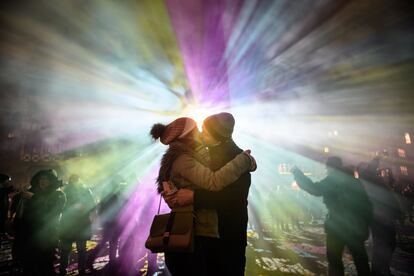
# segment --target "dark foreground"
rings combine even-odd
[[[324,236],[322,223],[312,225],[302,226],[302,229],[292,229],[283,231],[270,227],[260,232],[250,229],[248,233],[248,238],[246,275],[325,275],[327,264],[325,256]],[[414,275],[414,241],[414,223],[399,227],[399,233],[397,249],[394,254],[392,265],[392,272],[397,276]],[[162,253],[157,255],[146,252],[136,260],[135,269],[126,274],[135,275],[169,275],[164,265]],[[10,240],[2,240],[0,255],[0,275],[12,275],[11,244]],[[108,255],[104,254],[94,262],[95,271],[89,275],[113,275],[120,274],[125,275],[125,271],[117,273],[118,268],[108,266]],[[347,275],[356,275],[355,269],[352,263],[352,259],[349,254],[345,254],[343,258]],[[68,275],[78,275],[77,266],[75,259],[77,254],[73,254]],[[93,249],[100,236],[94,236],[95,240],[88,242],[88,250]],[[367,246],[369,252],[371,244],[368,240]],[[20,275],[17,270],[13,275]]]

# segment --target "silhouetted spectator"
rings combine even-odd
[[[364,242],[368,237],[369,232],[368,228],[372,215],[372,206],[360,181],[354,178],[352,173],[343,170],[342,161],[339,157],[330,157],[327,161],[327,177],[319,182],[313,183],[311,179],[303,174],[297,167],[292,170],[296,181],[301,188],[311,194],[317,196],[322,196],[328,212],[325,222],[327,257],[329,265],[329,275],[344,275],[344,269],[342,259],[342,254],[345,246],[347,246],[352,256],[359,275],[369,275],[370,271],[369,267],[367,254],[364,246]]]
[[[92,235],[91,226],[90,214],[95,206],[94,199],[91,191],[82,184],[78,175],[71,175],[68,184],[64,190],[67,198],[67,202],[62,214],[60,229],[61,255],[60,270],[60,275],[66,275],[66,271],[73,242],[77,243],[76,244],[78,256],[78,267],[79,275],[85,275],[86,257],[86,241],[90,239]]]
[[[400,218],[400,223],[404,226],[407,216],[409,221],[412,221],[412,217],[411,213],[412,209],[412,194],[411,185],[412,183],[408,180],[404,179],[400,179],[398,183],[397,184],[398,189],[395,190],[399,197],[398,198],[400,203],[402,214]]]
[[[119,244],[119,238],[122,231],[122,226],[118,223],[119,214],[124,203],[124,199],[121,193],[124,191],[126,182],[120,175],[116,175],[111,182],[111,187],[112,191],[105,197],[101,201],[99,205],[99,215],[102,226],[103,233],[102,234],[102,239],[89,255],[87,263],[88,268],[93,269],[93,263],[98,254],[102,251],[107,241],[109,244],[109,266],[112,270],[116,262],[117,252]]]
[[[405,199],[405,209],[408,216],[408,218],[410,222],[414,222],[413,215],[414,196],[414,186],[413,182],[409,182],[406,186],[403,191],[403,195]]]
[[[5,174],[0,174],[0,238],[7,238],[5,224],[8,218],[9,207],[9,194],[13,192],[13,187],[11,184],[11,177]]]
[[[17,193],[13,196],[11,205],[10,210],[10,214],[13,219],[13,225],[12,223],[14,240],[13,241],[12,250],[13,270],[17,271],[21,269],[22,264],[26,245],[25,244],[24,234],[25,232],[25,226],[23,218],[24,209],[28,201],[32,196],[34,192],[33,188],[29,187],[29,189],[25,189]]]
[[[61,187],[61,182],[57,177],[55,170],[42,170],[33,176],[31,183],[33,193],[31,197],[27,202],[23,212],[23,216],[22,220],[23,226],[23,237],[25,246],[25,250],[23,263],[24,267],[24,275],[37,275],[42,276],[55,275],[54,266],[53,267],[55,253],[58,243],[58,228],[60,215],[66,202],[65,194],[61,191],[57,189]]]
[[[386,182],[378,173],[378,169],[380,161],[379,158],[374,158],[369,164],[366,170],[360,173],[369,197],[373,205],[374,214],[373,221],[371,225],[371,231],[373,240],[372,263],[372,271],[373,275],[391,275],[390,268],[392,257],[396,244],[396,231],[395,224],[401,215],[400,207],[395,196],[386,184]]]

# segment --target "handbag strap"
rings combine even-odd
[[[163,235],[163,244],[168,244],[169,242],[170,237],[170,233],[174,223],[175,217],[176,212],[171,212],[169,216],[167,224],[166,229]]]
[[[160,194],[160,197],[158,209],[157,215],[161,214],[160,213],[161,201],[162,196]]]
[[[163,235],[163,244],[168,244],[169,242],[171,229],[172,229],[175,217],[175,212],[170,212],[170,213],[167,224],[165,231]],[[160,195],[159,205],[158,208],[158,213],[157,213],[159,216],[161,204],[161,200],[162,196]]]

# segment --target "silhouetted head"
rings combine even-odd
[[[196,122],[192,119],[187,117],[182,117],[175,120],[168,125],[160,124],[160,123],[153,125],[151,129],[150,134],[154,140],[160,139],[160,142],[166,145],[170,144],[177,141],[181,141],[185,143],[189,143],[192,141],[199,141],[200,137],[200,133],[198,130]]]
[[[380,162],[380,158],[377,156],[378,157],[374,157],[369,163],[367,167],[367,170],[370,172],[376,172],[378,170]]]
[[[60,182],[57,176],[57,172],[55,170],[49,169],[47,170],[42,170],[38,172],[32,177],[31,182],[31,189],[33,192],[37,192],[51,189],[55,189],[59,188],[59,184]]]
[[[11,181],[11,177],[10,176],[6,174],[0,173],[0,184],[3,184]]]
[[[328,158],[326,162],[326,167],[328,175],[338,171],[342,170],[342,164],[343,166],[342,160],[340,157],[334,156],[332,156]]]
[[[233,129],[234,131],[235,120],[232,114],[224,112],[212,115],[206,118],[203,123],[203,133],[202,133],[204,141],[207,145],[213,145],[222,142],[227,141],[232,139]]]

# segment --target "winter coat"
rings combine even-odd
[[[120,213],[124,204],[126,200],[122,195],[122,191],[120,187],[117,187],[115,191],[112,192],[108,195],[102,199],[99,205],[99,214],[102,225],[104,229],[111,229],[114,235],[119,235],[122,227],[121,223],[119,223]]]
[[[250,158],[246,155],[241,153],[223,167],[216,171],[211,170],[203,159],[203,149],[201,148],[194,150],[190,148],[185,144],[180,142],[173,142],[169,147],[162,159],[158,179],[157,178],[158,191],[162,191],[162,182],[170,180],[179,188],[198,189],[205,189],[211,191],[218,191],[222,189],[237,180],[241,175],[249,170],[251,163]],[[195,229],[196,235],[211,237],[218,237],[218,220],[216,210],[199,209],[195,211],[196,218]],[[182,207],[182,209],[192,210],[193,206]]]
[[[8,186],[6,187],[2,185],[0,187],[0,217],[4,219],[6,219],[9,208],[9,194],[13,192],[13,186]]]
[[[322,196],[328,212],[325,222],[325,231],[328,233],[333,233],[345,239],[352,239],[365,240],[368,238],[369,228],[372,218],[372,205],[360,181],[347,173],[338,171],[328,176],[319,182],[314,183],[306,176],[303,173],[295,174],[295,179],[299,186],[310,194],[317,196]]]
[[[22,221],[25,241],[30,247],[37,248],[49,248],[57,246],[59,219],[67,198],[63,192],[52,187],[49,187],[45,190],[36,192],[25,204],[22,217]]]
[[[248,220],[248,211],[247,207],[248,203],[247,199],[251,182],[251,176],[249,172],[245,172],[234,182],[219,192],[213,192],[201,189],[195,190],[194,199],[194,205],[196,210],[200,208],[211,209],[217,210],[219,222],[219,228],[220,240],[226,242],[235,242],[242,247],[247,245],[247,237],[246,232]],[[224,142],[217,146],[209,149],[211,161],[211,169],[218,170],[243,151],[232,141]]]
[[[387,186],[383,178],[379,176],[374,172],[363,172],[361,175],[363,182],[364,186],[373,205],[373,218],[376,223],[390,226],[394,224],[396,220],[400,218],[402,213],[401,209],[396,196]]]

